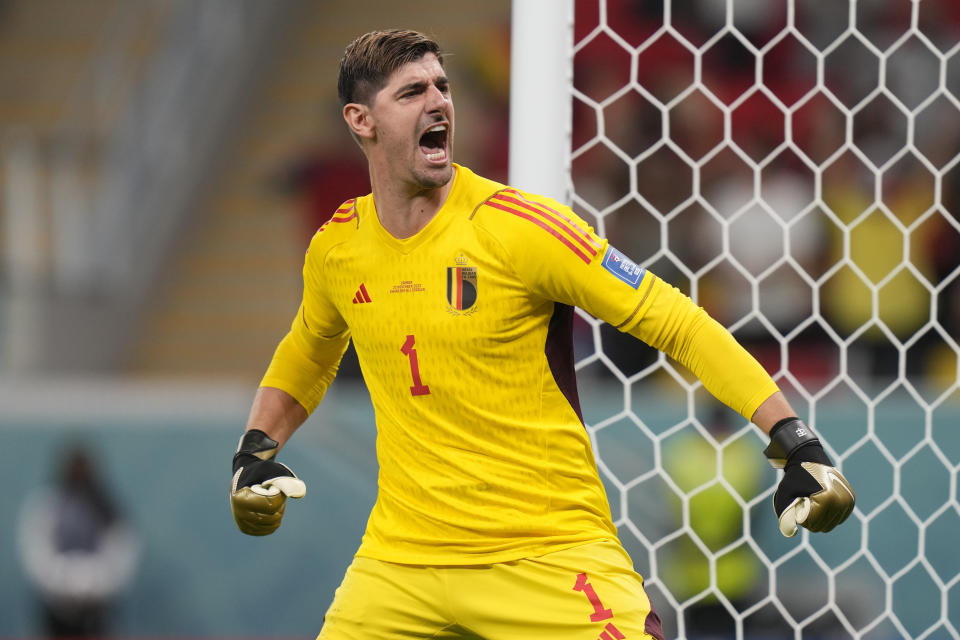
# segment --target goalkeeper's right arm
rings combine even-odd
[[[292,396],[278,389],[261,387],[258,391],[251,410],[247,428],[233,457],[233,476],[230,488],[231,510],[238,528],[244,533],[251,535],[268,535],[279,527],[285,507],[286,497],[298,498],[305,495],[306,485],[286,466],[273,460],[280,447],[306,419],[308,413]]]

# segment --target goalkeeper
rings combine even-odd
[[[785,471],[773,501],[783,534],[790,536],[801,526],[825,532],[844,520],[854,507],[854,494],[809,428],[800,421],[763,368],[722,327],[681,293],[624,256],[562,203],[487,180],[452,162],[455,123],[453,99],[438,45],[417,31],[368,32],[349,45],[341,61],[338,84],[345,122],[367,157],[373,193],[344,203],[313,237],[305,260],[303,300],[289,332],[280,342],[254,399],[247,426],[234,457],[230,501],[238,528],[252,535],[269,534],[279,526],[287,497],[303,497],[306,485],[274,457],[323,398],[352,339],[377,416],[378,495],[358,550],[326,615],[320,639],[359,638],[664,638],[660,623],[618,538],[582,419],[575,380],[572,341],[573,307],[579,307],[672,356],[691,370],[714,395],[772,436],[765,457]]]

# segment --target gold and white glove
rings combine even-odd
[[[774,495],[773,502],[781,533],[788,538],[794,536],[800,525],[813,532],[829,531],[844,521],[854,509],[855,495],[850,485],[841,472],[833,466],[815,434],[799,418],[793,417],[779,421],[770,431],[771,442],[764,452],[773,467],[785,472]]]
[[[285,465],[272,461],[280,445],[260,429],[250,429],[243,434],[233,458],[233,475],[230,491],[231,510],[238,528],[244,533],[257,536],[270,534],[280,526],[287,497],[297,498],[304,497],[306,490],[305,484]]]

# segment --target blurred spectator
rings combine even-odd
[[[476,32],[461,57],[454,58],[455,72],[453,91],[457,106],[457,119],[472,124],[457,131],[455,154],[457,161],[495,181],[508,182],[509,137],[510,37],[509,23],[497,24]]]
[[[763,564],[745,542],[744,510],[727,488],[715,481],[722,474],[717,465],[717,450],[714,444],[690,427],[665,443],[663,453],[664,470],[685,494],[701,489],[689,501],[689,534],[694,535],[714,554],[727,549],[717,560],[715,588],[740,612],[750,606],[761,596]],[[715,406],[704,425],[712,437],[724,447],[722,476],[742,501],[752,500],[762,489],[762,469],[755,465],[731,464],[730,461],[748,459],[755,453],[755,443],[749,438],[730,439],[732,432],[726,413]],[[711,588],[709,559],[685,537],[682,544],[669,545],[660,576],[676,598],[682,602]],[[702,639],[736,638],[733,618],[713,593],[684,608],[687,637]],[[676,530],[684,526],[683,512],[672,513]],[[667,498],[665,504],[680,507],[679,502]]]
[[[286,166],[281,167],[275,182],[278,190],[297,199],[302,209],[304,236],[308,242],[319,227],[328,220],[339,206],[347,200],[368,194],[371,190],[366,162],[361,151],[345,132],[338,122],[336,142],[316,146],[296,155]]]
[[[923,249],[907,257],[903,252],[904,234],[878,207],[874,198],[871,173],[862,167],[858,169],[855,160],[848,154],[834,164],[835,171],[824,182],[824,200],[840,221],[852,226],[848,238],[838,227],[832,230],[831,263],[845,259],[845,252],[849,252],[849,263],[856,265],[857,271],[847,265],[833,277],[822,292],[825,316],[844,338],[866,325],[870,327],[851,348],[851,371],[862,371],[887,382],[897,374],[901,353],[877,324],[877,320],[901,341],[906,341],[930,320],[929,292],[925,285],[902,266],[907,259],[919,273],[932,273],[929,257]],[[922,176],[926,170],[921,168],[899,176],[888,171],[885,182],[884,204],[903,225],[911,225],[929,205],[933,198]],[[908,376],[921,375],[924,369],[922,353],[916,352],[918,357],[909,361]],[[873,297],[873,289],[879,292],[875,303]]]
[[[887,3],[856,4],[857,22],[848,21],[849,2],[796,12],[797,32],[759,53],[760,48],[788,28],[782,6],[753,1],[734,4],[692,0],[668,17],[659,3],[607,3],[604,12],[596,0],[576,0],[573,138],[572,176],[579,210],[638,260],[681,288],[688,279],[700,302],[724,324],[735,323],[757,309],[781,335],[787,335],[813,314],[820,313],[828,328],[810,327],[790,338],[790,372],[802,380],[824,381],[838,374],[836,333],[843,339],[859,336],[848,348],[850,376],[889,382],[905,361],[907,376],[946,386],[954,381],[956,352],[928,323],[935,319],[949,336],[960,321],[957,197],[960,170],[944,171],[938,203],[935,170],[950,166],[959,146],[956,109],[946,97],[929,100],[942,89],[938,53],[954,47],[960,29],[958,4],[940,0],[923,3],[916,25],[925,38],[904,33],[911,28],[909,7]],[[755,350],[779,353],[780,345],[760,322],[752,321],[737,334]],[[879,49],[887,67],[886,80],[864,70],[878,68],[879,56],[855,38],[855,29]],[[712,265],[722,240],[725,260]],[[725,232],[707,209],[727,221]],[[659,242],[651,249],[641,239],[652,237]],[[931,297],[936,296],[936,318],[931,317]],[[874,93],[882,83],[890,94]],[[915,130],[912,144],[908,137],[910,122]],[[775,266],[786,255],[791,264]],[[931,207],[939,213],[925,220]]]
[[[83,445],[73,445],[62,457],[54,484],[27,497],[19,521],[19,547],[24,570],[38,597],[43,631],[51,638],[105,637],[108,633],[112,605],[132,576],[138,556],[138,542],[133,532],[123,518],[99,473],[95,461]]]

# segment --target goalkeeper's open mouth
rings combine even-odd
[[[426,159],[430,164],[438,166],[445,165],[449,159],[448,142],[449,124],[445,122],[432,124],[420,137],[419,142],[420,150]]]

